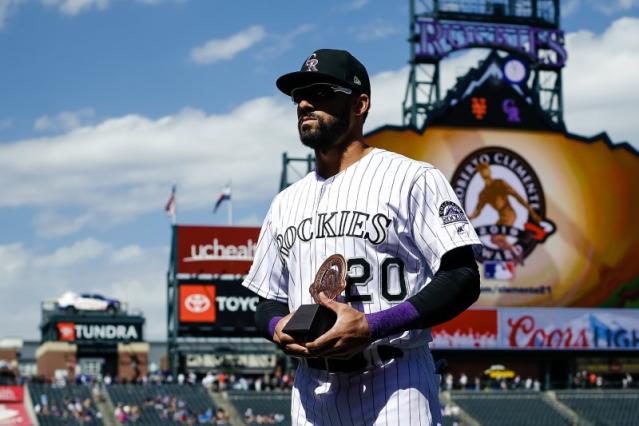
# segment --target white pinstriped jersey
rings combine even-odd
[[[392,152],[374,148],[371,152],[336,175],[326,179],[312,172],[276,196],[264,221],[252,267],[243,285],[265,298],[287,303],[292,312],[302,304],[314,303],[308,290],[319,267],[329,255],[340,253],[347,259],[348,273],[345,300],[358,310],[369,313],[385,310],[415,294],[428,284],[439,267],[441,258],[447,251],[460,246],[481,244],[461,207],[454,192],[442,173],[431,165],[413,160]],[[430,329],[409,331],[378,341],[405,348],[425,345],[430,339]]]

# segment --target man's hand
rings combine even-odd
[[[280,320],[276,325],[273,340],[284,352],[293,356],[302,357],[309,357],[309,352],[307,348],[303,346],[303,342],[296,341],[293,337],[283,332],[282,331],[292,316],[294,312],[291,312]]]
[[[369,345],[372,339],[371,335],[365,315],[346,304],[337,302],[326,297],[323,293],[319,293],[319,303],[332,310],[337,314],[337,319],[333,327],[328,331],[313,341],[306,344],[310,356],[317,356],[346,359],[361,351]]]

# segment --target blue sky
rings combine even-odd
[[[147,337],[162,338],[165,334],[165,285],[170,229],[163,207],[174,182],[178,188],[178,219],[179,223],[225,224],[225,210],[211,215],[212,204],[226,182],[232,180],[234,223],[258,226],[278,188],[282,152],[306,155],[296,138],[294,106],[273,85],[278,75],[296,69],[313,50],[323,47],[347,48],[367,66],[373,83],[373,106],[366,130],[401,122],[400,109],[406,83],[408,52],[408,1],[364,0],[309,2],[302,1],[126,0],[0,0],[0,196],[0,337],[38,338],[39,301],[57,297],[65,290],[93,290],[124,299],[147,315]],[[639,116],[639,18],[639,0],[571,0],[562,2],[562,25],[567,35],[568,62],[564,72],[565,120],[570,131],[587,136],[607,130],[613,141],[627,141],[639,149],[639,130],[631,118]],[[443,87],[448,87],[485,53],[470,50],[443,62]]]

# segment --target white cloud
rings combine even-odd
[[[88,261],[99,257],[108,249],[109,245],[90,238],[73,243],[72,245],[59,248],[51,254],[40,257],[33,261],[33,265],[40,268],[63,267],[73,266],[79,263]]]
[[[228,60],[233,58],[239,53],[249,48],[259,42],[265,37],[266,33],[262,26],[256,25],[247,28],[225,39],[216,39],[210,40],[201,46],[193,48],[190,53],[190,57],[193,62],[200,64],[208,64],[224,60]]]
[[[64,236],[78,232],[93,221],[92,214],[86,213],[74,216],[71,214],[62,214],[50,209],[37,213],[33,222],[37,235],[47,238],[52,238]]]
[[[588,135],[607,130],[614,141],[626,140],[639,148],[639,131],[630,118],[639,116],[639,82],[635,76],[639,67],[639,19],[626,17],[616,20],[603,34],[597,35],[587,31],[568,34],[566,43],[569,56],[563,77],[564,91],[565,119],[570,130]]]
[[[141,116],[131,115],[106,120],[96,125],[79,128],[60,135],[0,144],[0,184],[12,189],[0,192],[0,206],[34,206],[39,209],[35,220],[36,230],[43,236],[56,236],[69,234],[92,225],[101,229],[153,212],[161,214],[172,182],[178,185],[178,207],[180,211],[203,207],[210,208],[212,194],[232,178],[234,200],[264,202],[276,193],[282,152],[306,153],[297,140],[294,107],[285,96],[259,98],[245,103],[227,114],[208,115],[199,110],[187,109],[173,115],[152,120]],[[260,168],[254,165],[261,160]]]
[[[49,253],[41,253],[25,248],[22,243],[0,244],[0,272],[3,278],[0,282],[1,293],[10,297],[0,297],[0,337],[11,335],[34,339],[38,336],[38,325],[40,318],[40,303],[44,300],[56,299],[66,291],[85,292],[95,292],[118,298],[128,303],[129,308],[142,311],[146,318],[146,338],[159,339],[166,337],[166,273],[168,266],[168,247],[138,247],[134,245],[118,247],[92,239],[86,239],[56,249]],[[125,256],[127,261],[120,261],[114,268],[113,259],[124,260]]]
[[[25,250],[22,243],[14,243],[6,245],[0,245],[0,272],[4,278],[0,282],[0,287],[4,287],[7,283],[16,278],[23,272],[27,265],[27,258]]]
[[[352,0],[343,5],[343,9],[346,11],[350,11],[359,10],[361,9],[369,3],[369,0]]]
[[[590,0],[594,7],[605,14],[610,15],[621,12],[625,12],[638,5],[639,4],[639,0]]]
[[[378,20],[372,23],[369,23],[354,30],[356,38],[361,41],[373,41],[383,39],[399,33],[406,30],[404,28],[400,28],[381,20]]]
[[[289,32],[281,35],[270,35],[269,38],[273,41],[270,45],[259,52],[257,58],[261,60],[266,59],[271,59],[281,55],[292,47],[296,39],[300,36],[314,30],[315,26],[311,24],[303,24]]]
[[[39,131],[68,131],[80,127],[95,116],[94,110],[90,108],[85,108],[75,111],[63,111],[53,116],[45,115],[38,118],[34,124],[34,130]]]
[[[117,250],[112,253],[111,258],[111,262],[116,263],[125,263],[135,261],[136,259],[140,259],[143,255],[143,250],[140,246],[136,245],[128,245]]]
[[[106,10],[110,4],[110,0],[41,0],[41,2],[44,6],[57,8],[62,14],[74,16],[80,13],[94,8],[98,10]]]
[[[20,4],[24,2],[24,0],[0,0],[0,31],[5,28],[6,22],[9,16],[14,13],[18,6]]]
[[[571,15],[575,12],[577,11],[581,4],[581,0],[566,0],[561,3],[560,8],[561,16],[565,18],[566,17]]]

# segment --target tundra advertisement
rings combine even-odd
[[[241,281],[235,280],[203,284],[197,283],[181,283],[179,287],[179,335],[183,337],[191,336],[208,337],[221,337],[225,336],[246,337],[260,336],[255,329],[254,316],[258,300],[258,296],[241,286]]]
[[[59,322],[56,324],[58,340],[70,342],[118,342],[143,341],[142,325],[138,324],[110,323],[81,323],[76,321],[74,322]]]

